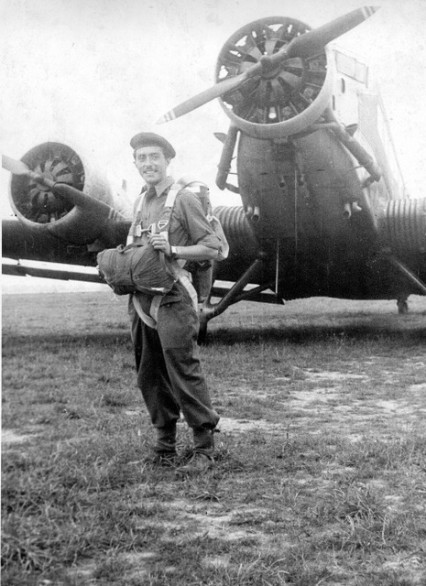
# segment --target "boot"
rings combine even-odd
[[[194,447],[194,452],[203,454],[208,456],[213,460],[214,448],[214,429],[202,427],[193,429]]]
[[[194,451],[193,455],[187,464],[180,467],[177,471],[178,476],[189,476],[198,474],[202,474],[214,466],[214,462],[213,458],[214,452],[214,444],[213,429],[199,428],[193,428],[194,444]]]
[[[165,426],[156,428],[157,436],[156,445],[152,448],[151,452],[145,460],[145,463],[163,466],[173,466],[177,455],[176,452],[176,423],[175,421]]]

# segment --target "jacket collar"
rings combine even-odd
[[[173,178],[171,176],[167,176],[163,181],[154,186],[156,192],[156,196],[158,197],[162,195],[174,182]],[[149,190],[149,186],[145,185],[142,190],[141,193],[143,193]]]

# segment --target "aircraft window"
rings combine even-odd
[[[344,93],[345,93],[345,84],[346,86],[344,78],[341,78],[341,92]]]
[[[358,61],[354,58],[339,52],[336,52],[336,62],[337,70],[341,73],[358,81],[365,84],[367,83],[367,69],[366,65]]]
[[[367,66],[364,64],[357,61],[356,63],[355,78],[366,85],[367,83]]]

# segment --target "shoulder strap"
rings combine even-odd
[[[173,208],[175,201],[176,197],[180,191],[188,186],[196,180],[194,180],[184,176],[180,178],[177,182],[172,185],[170,189],[166,200],[165,207]]]
[[[174,183],[171,187],[168,193],[164,207],[167,208],[173,208],[174,206],[175,201],[178,194],[184,186],[183,186],[179,183]]]
[[[134,214],[142,212],[141,211],[142,207],[144,199],[145,199],[146,191],[144,191],[140,194],[139,198],[139,202],[138,200],[136,200],[134,210]]]

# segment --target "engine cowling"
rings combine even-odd
[[[33,231],[47,231],[74,244],[86,244],[92,242],[98,237],[102,224],[99,211],[84,209],[80,205],[75,205],[67,198],[62,195],[60,189],[56,190],[46,184],[34,180],[26,175],[12,175],[10,192],[11,206],[21,222]],[[108,184],[73,148],[58,142],[47,142],[36,146],[26,153],[21,159],[30,170],[46,178],[50,184],[55,183],[73,188],[95,199],[111,205],[112,197]]]
[[[286,58],[277,65],[246,81],[233,91],[229,92],[219,99],[221,106],[237,128],[255,138],[268,139],[281,138],[302,132],[319,119],[330,101],[332,81],[331,68],[327,68],[327,59],[325,51],[306,58],[298,57]],[[271,17],[253,22],[239,29],[226,42],[219,55],[216,70],[216,81],[220,82],[243,73],[259,61],[275,54],[295,38],[309,31],[310,27],[301,21],[284,17]]]

